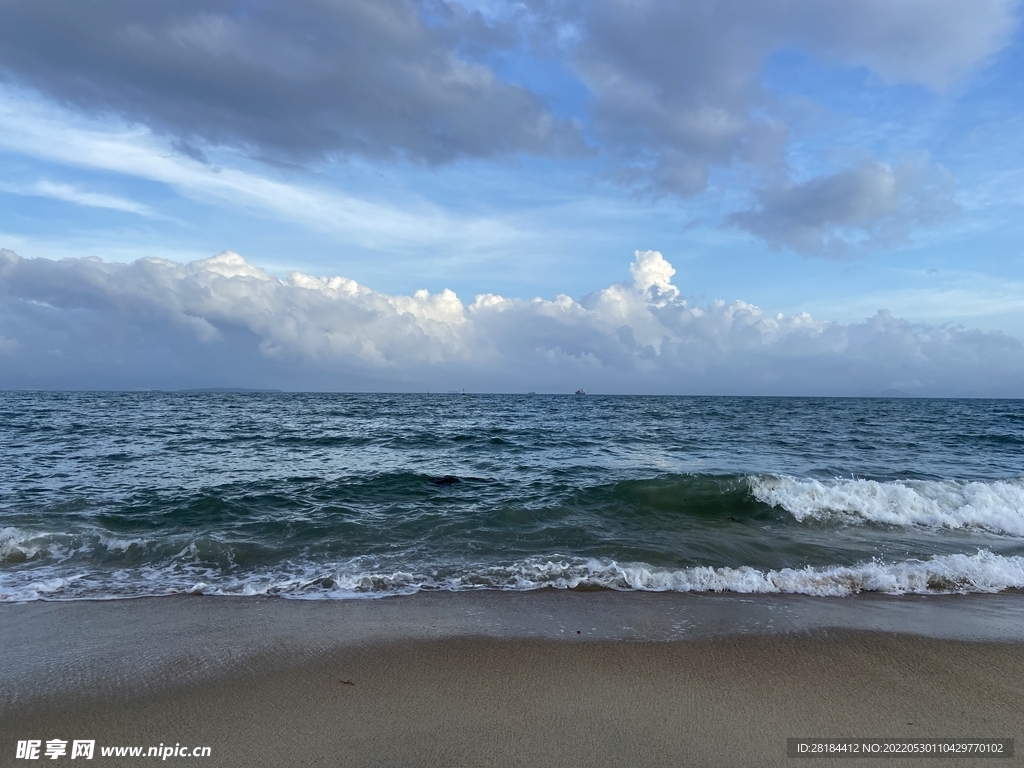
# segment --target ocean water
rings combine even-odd
[[[190,593],[340,599],[434,590],[616,589],[832,595],[996,592],[1024,588],[1024,401],[969,400],[236,393],[2,393],[0,401],[0,601],[91,599]]]

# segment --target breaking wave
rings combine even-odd
[[[1024,537],[1024,479],[1020,478],[987,482],[977,482],[913,480],[883,482],[864,479],[839,479],[824,482],[816,480],[773,476],[754,476],[749,479],[751,493],[758,501],[788,511],[797,521],[820,520],[840,516],[889,525],[955,529],[972,528],[1004,535]]]

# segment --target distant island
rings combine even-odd
[[[280,393],[284,390],[276,389],[261,389],[234,387],[214,387],[210,388],[198,388],[177,390],[178,392],[187,393]]]

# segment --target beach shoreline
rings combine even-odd
[[[1019,714],[1024,708],[1024,594],[906,597],[872,595],[835,599],[794,596],[684,595],[548,591],[529,593],[424,594],[375,600],[301,601],[266,598],[176,597],[0,606],[0,643],[5,647],[0,708],[0,748],[13,755],[17,740],[89,738],[106,745],[193,744],[212,748],[204,765],[784,765],[786,737],[1023,737]],[[927,766],[979,762],[929,758]],[[833,760],[796,760],[796,764],[837,764]],[[1017,757],[994,764],[1020,764]]]

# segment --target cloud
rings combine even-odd
[[[593,94],[588,117],[607,151],[619,160],[616,178],[660,194],[692,195],[704,189],[710,168],[740,162],[762,163],[777,160],[788,131],[759,82],[766,58],[780,49],[796,45],[827,61],[869,69],[885,82],[916,83],[941,91],[1004,46],[1015,28],[1017,0],[781,0],[681,3],[670,0],[536,0],[485,4],[487,16],[460,3],[440,0],[299,0],[278,4],[244,0],[183,0],[173,3],[142,3],[126,0],[15,2],[0,0],[0,77],[94,116],[113,115],[172,135],[178,151],[203,163],[203,144],[246,148],[255,156],[305,158],[357,156],[380,160],[401,157],[428,164],[515,154],[558,155],[583,150],[579,124],[557,117],[541,96],[498,75],[504,56],[546,67],[547,56],[568,60]]]
[[[70,166],[112,172],[167,184],[184,195],[197,200],[241,207],[344,236],[348,242],[371,248],[420,248],[439,244],[484,247],[515,240],[519,233],[499,219],[454,214],[419,200],[377,202],[352,196],[330,188],[277,179],[269,175],[235,167],[215,167],[185,155],[172,153],[147,128],[101,125],[92,121],[72,120],[65,110],[37,103],[16,93],[0,91],[0,148]],[[74,194],[51,184],[46,191]],[[132,207],[135,201],[122,201]]]
[[[72,185],[44,180],[39,180],[34,183],[25,185],[0,184],[0,191],[21,195],[43,197],[71,203],[79,206],[110,209],[148,217],[154,215],[152,210],[147,206],[122,197],[83,190]]]
[[[918,158],[893,167],[877,161],[864,162],[860,166],[795,184],[778,185],[759,190],[755,208],[732,214],[729,222],[763,239],[773,248],[788,248],[806,255],[842,257],[848,254],[852,246],[878,247],[906,241],[913,226],[931,224],[950,217],[958,210],[953,198],[954,183],[951,175],[943,168]]]
[[[766,166],[780,163],[789,130],[760,81],[766,61],[773,53],[788,47],[801,48],[826,61],[869,69],[885,83],[914,83],[941,91],[1007,44],[1017,23],[1016,0],[913,0],[895,3],[878,0],[719,0],[715,2],[683,3],[666,0],[596,0],[585,3],[555,3],[544,25],[570,42],[551,44],[565,50],[592,93],[592,120],[604,147],[623,164],[612,174],[622,182],[654,194],[691,196],[705,189],[710,169],[740,163]]]
[[[398,157],[432,165],[466,157],[491,157],[511,153],[542,154],[577,151],[582,145],[575,125],[555,117],[542,100],[527,89],[505,81],[471,53],[498,51],[516,41],[514,26],[490,23],[454,4],[405,0],[294,0],[283,4],[250,0],[182,0],[172,3],[142,3],[131,0],[12,2],[0,1],[0,76],[93,115],[113,114],[175,136],[184,154],[202,159],[201,144],[249,147],[253,153],[304,159],[337,155],[387,159]]]
[[[1024,343],[1005,334],[908,323],[883,310],[861,322],[846,324],[799,315],[773,315],[743,301],[692,306],[673,283],[674,269],[658,251],[637,252],[628,282],[617,283],[583,297],[524,300],[483,293],[467,304],[449,290],[392,297],[342,277],[318,277],[296,272],[277,280],[232,252],[185,264],[151,258],[121,265],[95,259],[24,259],[0,250],[0,334],[17,337],[21,345],[9,353],[18,363],[1,369],[0,386],[273,386],[298,389],[422,389],[461,386],[493,391],[526,390],[571,391],[582,384],[592,391],[624,392],[758,394],[865,394],[916,381],[914,393],[1024,395]]]
[[[607,161],[606,176],[643,195],[686,198],[703,192],[714,169],[740,168],[739,183],[761,183],[756,205],[730,221],[774,245],[810,254],[836,255],[856,244],[883,246],[905,240],[912,228],[941,219],[941,188],[900,178],[898,203],[886,195],[881,161],[806,178],[789,169],[790,129],[778,99],[765,85],[765,65],[779,52],[797,48],[829,64],[866,69],[872,84],[914,84],[940,92],[961,81],[1006,45],[1017,27],[1020,0],[715,0],[695,4],[662,0],[542,0],[465,4],[440,0],[300,0],[278,4],[247,0],[183,0],[171,4],[128,0],[0,2],[0,75],[6,94],[40,94],[52,107],[45,138],[38,131],[42,110],[22,114],[31,97],[11,100],[0,125],[0,145],[50,160],[157,179],[193,196],[258,208],[359,239],[359,245],[378,249],[422,238],[437,241],[477,226],[482,244],[509,240],[502,222],[465,222],[423,202],[416,211],[268,178],[238,156],[293,168],[289,163],[364,158],[372,164],[404,159],[427,167],[461,160],[530,155],[563,158],[597,152]],[[793,214],[793,205],[816,191],[829,192],[836,205],[811,222]],[[574,72],[591,97],[579,104],[566,72]],[[70,113],[86,115],[94,124],[71,131]],[[544,85],[531,90],[502,73]],[[229,155],[235,168],[215,164]]]
[[[867,67],[889,83],[921,83],[936,91],[945,90],[1008,43],[1019,21],[1019,0],[905,0],[896,4],[885,0],[861,0],[857,2],[804,0],[794,12],[800,15],[800,42],[819,55],[850,65]]]

